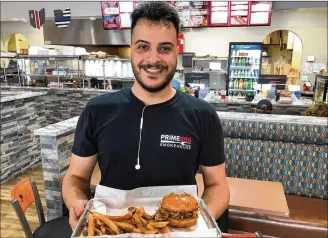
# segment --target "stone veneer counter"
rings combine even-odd
[[[40,163],[40,157],[39,138],[36,138],[33,134],[33,130],[46,126],[45,107],[45,97],[46,93],[42,92],[28,92],[24,91],[8,92],[1,90],[1,153],[1,183],[3,183],[9,179],[22,174],[27,169]]]

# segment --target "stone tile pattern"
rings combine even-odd
[[[25,98],[20,97],[19,99],[5,101],[1,102],[1,158],[1,183],[3,183],[9,179],[22,174],[27,169],[35,166],[40,163],[40,155],[39,138],[34,135],[34,130],[46,126],[45,105],[45,96],[43,95],[32,97],[29,94],[29,97]]]
[[[40,142],[42,162],[43,172],[44,185],[46,201],[47,213],[47,219],[50,220],[54,219],[63,215],[67,210],[62,197],[62,185],[58,179],[63,176],[64,176],[69,166],[71,158],[71,149],[74,139],[74,132],[72,133],[64,134],[60,136],[45,136],[47,135],[40,136]]]
[[[46,110],[46,115],[47,125],[49,125],[65,120],[69,119],[76,116],[79,116],[83,109],[85,105],[91,98],[107,93],[115,92],[115,90],[108,90],[86,89],[58,89],[48,88],[10,87],[2,87],[1,86],[2,90],[13,91],[21,90],[39,92],[47,92],[45,99]]]

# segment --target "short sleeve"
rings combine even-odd
[[[72,153],[76,154],[77,156],[84,157],[88,157],[93,155],[97,153],[97,143],[94,136],[93,128],[92,115],[91,115],[89,106],[87,104],[82,112],[80,116],[76,127],[75,136],[72,148]]]
[[[224,138],[222,126],[219,118],[216,112],[214,110],[208,124],[205,128],[207,128],[204,134],[204,137],[201,146],[199,156],[199,161],[200,165],[207,166],[216,166],[221,164],[225,162],[224,143]]]

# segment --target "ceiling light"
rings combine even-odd
[[[89,19],[93,21],[94,20],[96,20],[96,17],[90,17]]]
[[[293,10],[289,9],[279,9],[278,12],[291,12]]]

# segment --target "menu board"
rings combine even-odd
[[[229,5],[229,2],[227,1],[225,2],[211,2],[210,7],[210,25],[213,26],[228,26]]]
[[[229,25],[234,26],[243,26],[248,25],[249,21],[249,2],[240,2],[232,1],[234,2],[230,2],[230,10]]]
[[[192,1],[194,2],[190,2],[190,19],[189,26],[192,27],[204,27],[209,25],[209,2],[207,1]]]
[[[247,1],[243,2],[233,1],[224,1],[220,2],[214,1],[168,1],[168,4],[172,5],[177,11],[180,19],[180,27],[185,28],[192,27],[192,28],[213,26],[211,27],[220,26],[267,26],[271,24],[271,20],[272,2],[266,1]],[[131,27],[131,14],[135,7],[144,2],[130,1],[127,2],[123,1],[107,1],[101,3],[104,29],[122,29]]]
[[[101,2],[102,13],[103,19],[103,23],[104,29],[119,29],[130,28],[131,24],[131,14],[134,8],[134,2],[132,1],[128,2],[114,1],[108,1],[106,2]]]
[[[250,20],[249,25],[270,25],[271,23],[271,16],[272,6],[272,2],[265,2],[254,1],[250,2]]]
[[[180,21],[180,26],[183,27],[189,27],[190,25],[190,2],[184,1],[169,1],[168,3],[174,7],[177,11],[179,15]]]

